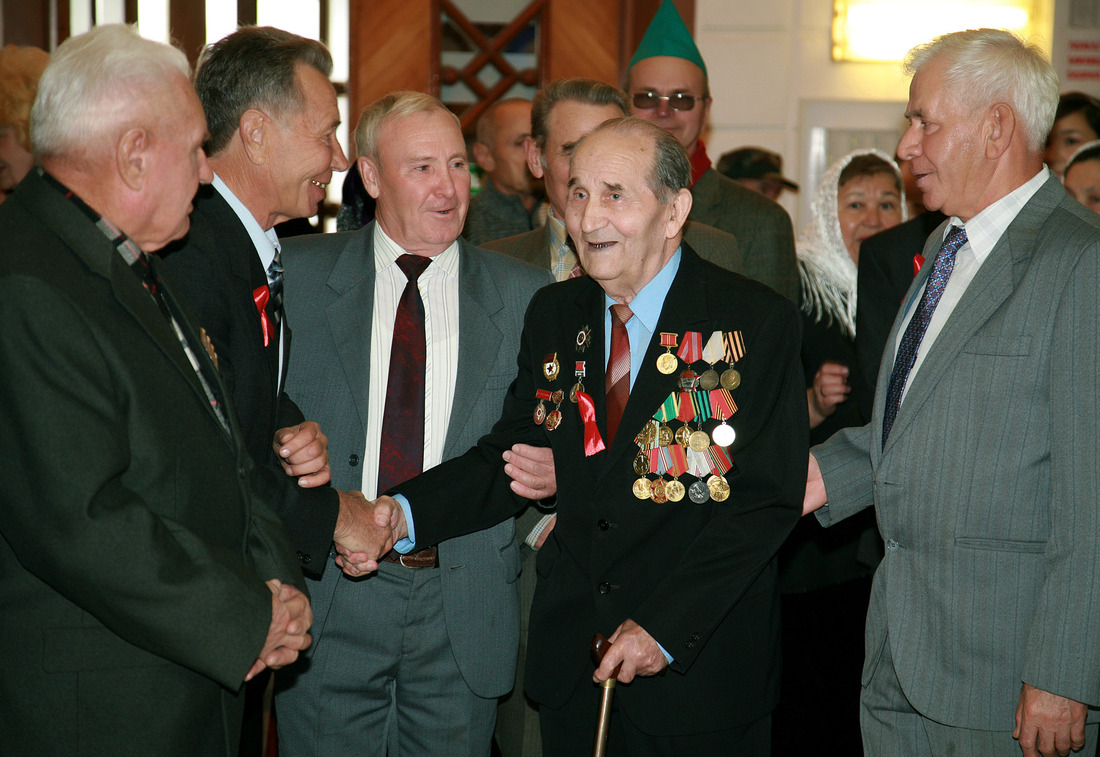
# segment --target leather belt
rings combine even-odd
[[[403,555],[392,550],[382,557],[382,561],[399,564],[407,568],[415,569],[422,568],[433,568],[439,566],[438,551],[436,547],[430,547],[418,551]]]

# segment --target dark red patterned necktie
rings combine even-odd
[[[424,306],[417,283],[419,277],[431,262],[429,257],[405,254],[398,257],[396,262],[408,279],[400,298],[395,319],[385,406],[381,434],[378,488],[379,495],[423,471],[425,372],[426,359]]]

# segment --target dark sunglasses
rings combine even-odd
[[[633,107],[643,110],[647,110],[657,108],[661,100],[667,101],[672,109],[680,111],[689,111],[693,109],[697,101],[704,99],[682,93],[675,93],[671,95],[660,95],[651,91],[632,94]]]

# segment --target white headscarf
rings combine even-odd
[[[848,251],[841,235],[838,211],[838,184],[841,173],[856,156],[874,155],[888,164],[898,177],[898,186],[904,186],[900,171],[890,156],[877,149],[859,149],[849,153],[834,163],[825,173],[811,205],[812,219],[797,239],[796,249],[801,285],[802,310],[820,322],[824,316],[830,324],[834,319],[849,338],[855,338],[857,268]],[[903,188],[900,193],[900,208],[902,222],[908,217]]]

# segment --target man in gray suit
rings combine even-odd
[[[1100,285],[1100,222],[1066,195],[1040,158],[1058,99],[1057,76],[1039,51],[1003,30],[972,30],[943,36],[910,52],[906,68],[913,75],[907,114],[910,124],[897,152],[911,163],[926,206],[950,216],[924,247],[927,263],[910,288],[887,343],[870,425],[841,432],[810,453],[806,504],[826,526],[874,505],[887,552],[876,574],[868,613],[861,718],[865,749],[868,755],[1065,755],[1072,749],[1095,749],[1100,700],[1100,454],[1096,433],[1100,409],[1098,304]]]
[[[369,498],[395,484],[395,465],[411,454],[426,469],[467,450],[492,427],[514,375],[523,317],[531,295],[552,277],[518,261],[473,247],[459,238],[469,199],[470,176],[459,122],[435,97],[409,92],[388,95],[366,108],[357,127],[358,169],[377,206],[377,221],[357,231],[288,240],[284,248],[287,311],[297,334],[286,385],[304,410],[328,431],[333,484],[342,490],[362,489]],[[494,527],[445,542],[412,555],[391,555],[374,576],[356,581],[330,569],[311,588],[319,620],[317,653],[277,685],[280,749],[284,756],[345,753],[485,756],[489,752],[497,700],[512,688],[520,623],[516,579],[521,568],[512,519]],[[409,312],[419,311],[419,348],[409,346]],[[410,379],[408,358],[419,353],[419,379]],[[360,545],[338,533],[335,542],[352,550]],[[419,397],[398,394],[419,382]],[[409,430],[417,442],[409,449]]]

